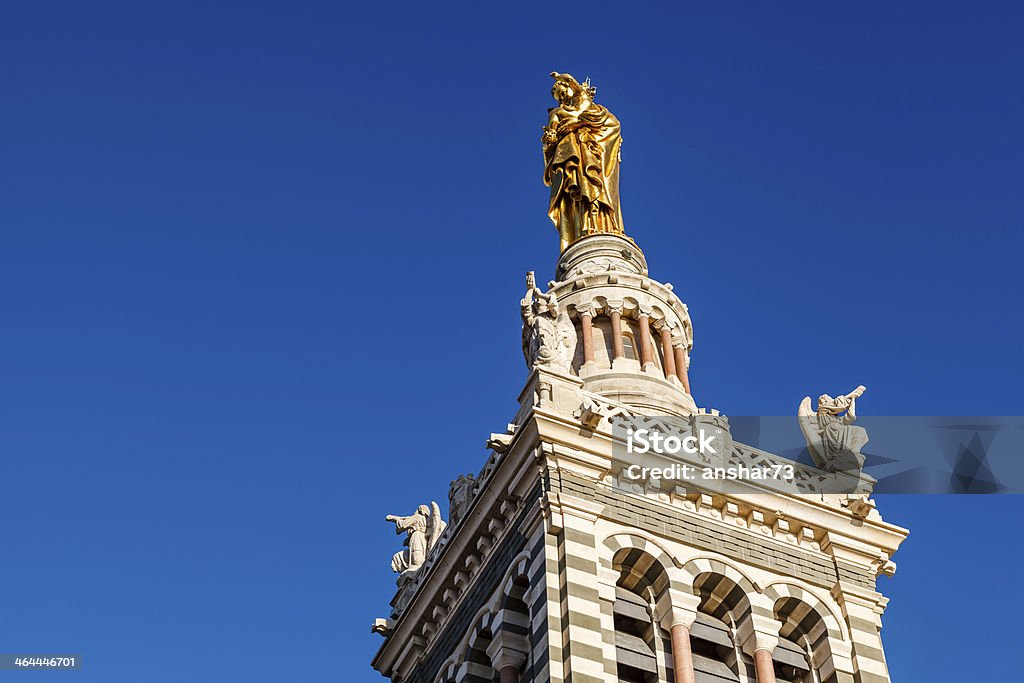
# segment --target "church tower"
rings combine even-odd
[[[729,419],[715,411],[697,408],[688,378],[693,330],[688,310],[671,285],[651,278],[643,251],[624,232],[618,198],[619,123],[608,110],[593,102],[594,88],[565,74],[552,74],[558,107],[551,110],[543,139],[551,216],[564,246],[547,289],[539,288],[530,272],[521,308],[527,376],[506,433],[490,435],[483,469],[452,481],[448,523],[442,522],[439,505],[422,505],[410,517],[389,517],[407,536],[407,547],[392,560],[399,577],[389,616],[372,627],[385,638],[372,665],[394,683],[611,683],[615,682],[880,683],[890,681],[879,634],[886,598],[876,590],[876,577],[896,570],[890,559],[908,531],[883,521],[869,496],[871,480],[836,463],[839,455],[859,465],[863,429],[853,426],[855,401],[864,388],[835,399],[822,395],[815,411],[802,405],[799,419],[815,464],[801,464],[731,439]],[[686,465],[696,472],[710,463],[789,472],[790,486],[781,486],[753,478],[722,483],[669,475]],[[637,424],[690,435],[699,448],[677,452],[631,452],[627,445]]]

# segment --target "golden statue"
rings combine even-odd
[[[582,85],[570,75],[552,72],[554,83],[551,93],[559,105],[549,110],[548,124],[543,127],[542,143],[545,161],[544,181],[551,189],[548,215],[559,232],[561,250],[584,236],[601,233],[624,234],[619,195],[619,173],[621,138],[619,121],[604,107],[593,102],[595,91],[588,78]]]

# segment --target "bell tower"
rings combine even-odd
[[[622,228],[618,196],[618,120],[593,101],[594,87],[554,73],[557,107],[551,111],[543,136],[551,215],[563,244],[553,280],[542,290],[531,273],[520,306],[527,373],[516,413],[503,431],[489,435],[481,470],[452,481],[447,527],[438,506],[407,500],[411,517],[389,517],[407,536],[408,549],[391,560],[399,577],[389,613],[372,626],[384,639],[372,665],[393,683],[611,683],[615,682],[886,683],[889,679],[879,630],[887,600],[876,588],[876,578],[896,571],[890,559],[908,532],[883,520],[870,497],[870,481],[844,486],[850,474],[831,467],[833,436],[854,443],[852,420],[837,418],[865,391],[863,387],[820,408],[814,420],[800,416],[816,465],[798,463],[732,439],[726,416],[696,406],[688,374],[694,334],[688,310],[671,285],[651,278],[644,253]],[[736,481],[727,486],[669,474],[708,465],[707,451],[630,453],[621,424],[633,420],[713,435],[719,461],[738,468],[784,469],[798,485],[780,488],[755,479]]]

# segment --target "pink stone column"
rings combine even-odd
[[[666,379],[676,374],[677,371],[672,343],[671,332],[666,324],[660,331],[662,350],[665,364],[664,368]]]
[[[770,651],[765,649],[759,649],[754,652],[754,659],[757,683],[776,683],[773,660]]]
[[[621,309],[614,308],[609,311],[609,315],[611,322],[613,341],[613,361],[624,357],[624,348],[622,338]]]
[[[589,311],[585,313],[580,313],[582,342],[584,355],[584,362],[587,363],[594,361],[594,352],[592,326],[592,315]]]
[[[653,352],[648,315],[641,313],[638,317],[638,321],[640,337],[639,339],[641,362],[641,368],[646,367],[648,363],[653,363],[652,350]]]
[[[696,683],[689,630],[685,624],[676,624],[671,627],[670,633],[675,683]]]
[[[691,394],[689,383],[685,348],[680,345],[674,347],[674,352],[676,369],[676,373],[687,394]]]

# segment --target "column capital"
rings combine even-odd
[[[782,622],[772,618],[757,614],[751,614],[745,622],[737,630],[737,639],[739,640],[741,649],[751,656],[758,650],[765,650],[771,653],[779,643],[779,633],[782,627]]]
[[[624,301],[620,300],[608,300],[606,306],[606,311],[609,316],[614,313],[621,314],[623,310]]]
[[[491,660],[493,669],[498,672],[509,666],[519,669],[525,663],[530,647],[529,642],[525,636],[511,633],[506,630],[501,630],[494,634],[491,642],[486,649],[486,653]]]
[[[664,629],[671,631],[672,626],[682,625],[689,629],[696,619],[698,609],[700,602],[700,596],[673,589],[669,589],[663,592],[655,606],[655,617]]]
[[[575,305],[578,316],[586,316],[592,318],[595,316],[595,307],[593,303],[583,303]]]

